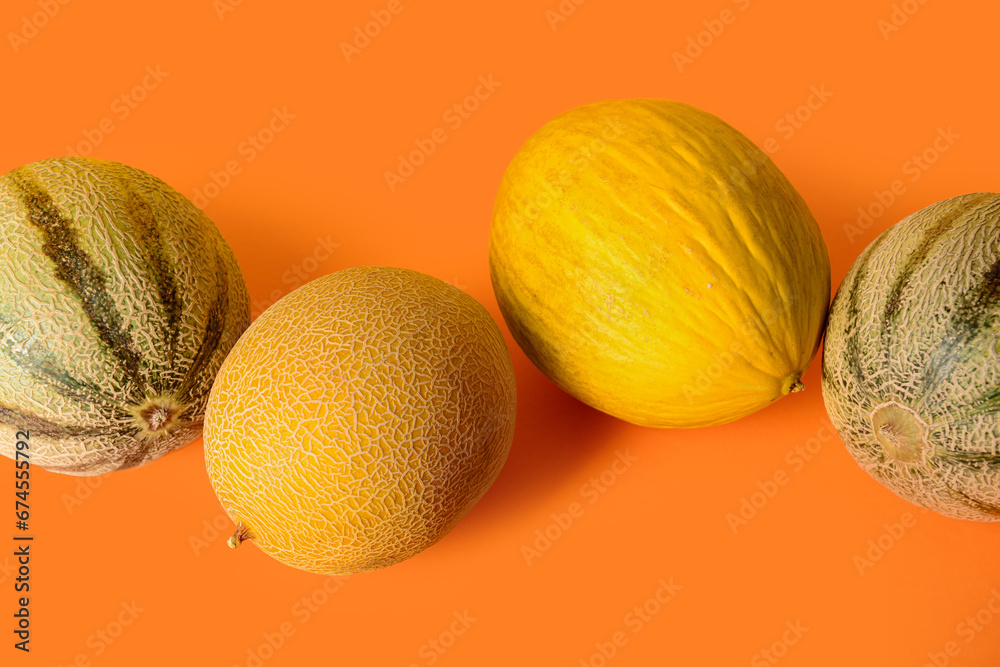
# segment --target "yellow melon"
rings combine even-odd
[[[523,145],[506,169],[495,201],[489,253],[491,275],[499,305],[514,338],[534,364],[560,387],[592,406],[633,423],[657,427],[696,427],[728,422],[753,412],[804,386],[800,379],[818,348],[830,298],[830,268],[826,244],[804,200],[763,151],[721,119],[687,104],[663,100],[616,100],[578,107],[548,122]]]
[[[205,451],[208,473],[219,500],[237,527],[230,546],[249,540],[275,559],[299,569],[330,575],[369,571],[399,562],[434,544],[456,525],[493,483],[506,459],[513,437],[516,397],[513,369],[504,339],[488,312],[468,294],[439,280],[411,270],[382,267],[347,269],[312,281],[277,302],[252,324],[223,364],[210,395],[205,422]]]

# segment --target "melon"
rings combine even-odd
[[[326,575],[352,574],[389,566],[418,554],[448,533],[492,485],[508,456],[515,422],[516,390],[512,365],[504,339],[490,315],[475,299],[453,286],[416,271],[387,267],[361,267],[343,270],[309,282],[268,308],[238,341],[220,371],[209,400],[205,429],[205,458],[209,477],[222,506],[235,523],[231,547],[250,540],[263,552],[289,566]]]
[[[615,100],[586,105],[560,115],[536,132],[518,151],[504,173],[494,205],[489,254],[491,278],[504,319],[517,343],[538,369],[566,391],[595,408],[635,424],[673,428],[706,426],[736,420],[804,387],[801,378],[819,346],[830,298],[830,265],[822,233],[801,196],[763,151],[718,117],[687,104],[662,100]]]
[[[1000,253],[1000,194],[976,193],[944,200],[910,215],[877,237],[858,257],[841,284],[831,308],[823,355],[822,389],[828,413],[850,453],[864,470],[886,487],[908,501],[952,518],[985,521],[1000,520]]]
[[[249,324],[249,297],[236,259],[215,225],[186,198],[155,177],[122,164],[86,158],[47,159],[14,169],[0,179],[0,453],[13,458],[17,431],[29,433],[31,463],[51,471],[75,475],[93,475],[140,466],[199,437],[211,383],[227,352]]]

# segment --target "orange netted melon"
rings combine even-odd
[[[472,508],[497,477],[506,459],[513,436],[516,397],[513,369],[504,339],[488,312],[468,294],[431,276],[399,268],[363,267],[339,271],[305,284],[266,310],[239,340],[219,372],[206,413],[205,452],[208,474],[221,504],[237,526],[231,547],[250,539],[264,552],[290,566],[330,576],[379,569],[409,558],[438,541]]]
[[[1000,231],[1000,193],[976,193],[943,200],[910,215],[881,234],[859,256],[844,279],[833,302],[824,346],[822,387],[827,411],[850,453],[864,470],[903,499],[950,517],[984,521],[1000,521]]]
[[[0,177],[0,452],[13,458],[17,431],[29,433],[31,463],[48,470],[77,475],[93,475],[142,465],[198,437],[212,381],[226,354],[249,323],[249,297],[236,259],[215,225],[186,198],[155,177],[121,164],[88,158],[62,158],[32,162]]]
[[[534,364],[560,387],[592,406],[633,423],[657,427],[696,427],[728,422],[755,411],[804,386],[799,380],[819,346],[830,297],[830,265],[823,237],[804,200],[762,150],[719,118],[686,104],[661,100],[604,101],[570,110],[545,125],[524,144],[505,171],[494,206],[489,255],[492,280],[501,311],[516,341]]]

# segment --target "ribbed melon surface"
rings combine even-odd
[[[1000,194],[977,193],[941,201],[911,215],[878,236],[858,258],[843,281],[832,306],[824,349],[823,390],[827,411],[852,455],[873,477],[905,499],[951,517],[988,521],[1000,520],[1000,218]]]
[[[204,410],[213,378],[226,354],[249,323],[249,298],[238,264],[215,225],[187,199],[153,176],[118,163],[82,158],[66,158],[38,161],[0,176],[0,452],[12,457],[18,429],[30,431],[32,463],[47,469],[75,475],[92,475],[141,465],[196,438],[201,433]]]

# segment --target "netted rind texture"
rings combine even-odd
[[[339,271],[308,283],[274,304],[252,324],[225,362],[213,389],[206,417],[205,450],[208,473],[219,500],[231,518],[243,526],[256,546],[283,563],[328,576],[366,571],[403,561],[435,543],[457,524],[493,483],[506,459],[513,438],[516,398],[513,369],[503,337],[487,311],[466,292],[416,271],[384,267],[363,267]]]
[[[1000,309],[1000,194],[976,193],[941,201],[905,218],[876,238],[853,264],[833,301],[824,348],[822,385],[827,410],[847,448],[862,468],[902,498],[952,518],[987,521],[1000,520]],[[900,460],[877,438],[878,408],[887,404],[902,406],[927,426],[923,443],[911,460]]]
[[[40,160],[0,176],[0,453],[13,458],[17,431],[29,431],[31,462],[45,469],[76,475],[93,475],[142,465],[199,437],[211,383],[227,352],[249,323],[249,297],[236,259],[214,224],[186,198],[155,177],[118,163],[82,158]],[[151,435],[138,424],[135,413],[152,401],[177,408],[168,426]]]

